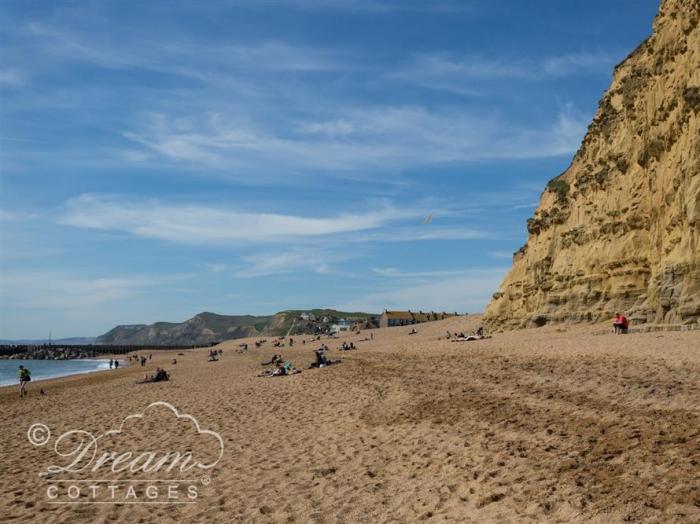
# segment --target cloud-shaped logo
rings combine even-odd
[[[194,468],[210,470],[223,458],[224,442],[219,433],[201,427],[196,418],[191,415],[179,412],[177,408],[168,402],[159,401],[150,403],[142,412],[126,416],[116,428],[96,436],[85,430],[70,430],[59,436],[54,443],[54,451],[65,464],[48,466],[47,474],[89,472],[151,474],[163,471],[184,473]],[[28,433],[29,441],[36,445],[45,445],[50,435],[48,428],[35,426]],[[212,460],[198,460],[200,453],[193,456],[194,447]],[[186,421],[186,428],[179,424],[170,428],[168,423]],[[196,430],[194,439],[187,437],[187,431]],[[156,449],[149,449],[154,443]]]
[[[129,415],[122,420],[118,429],[109,430],[97,439],[109,436],[118,435],[123,432],[124,424],[128,421],[134,419],[138,420],[143,419],[146,412],[150,409],[156,407],[164,407],[168,409],[175,415],[177,419],[182,419],[190,421],[194,426],[199,435],[209,435],[213,437],[218,441],[219,447],[219,452],[217,458],[212,462],[207,464],[203,464],[197,461],[196,466],[202,469],[211,469],[220,461],[223,455],[224,447],[224,443],[222,438],[219,433],[209,430],[201,428],[196,418],[188,414],[181,414],[176,407],[169,403],[164,401],[157,401],[150,404],[140,413]]]

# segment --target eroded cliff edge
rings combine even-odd
[[[513,266],[486,311],[487,322],[502,327],[521,327],[563,321],[605,321],[618,311],[625,312],[635,323],[700,323],[700,47],[700,0],[663,0],[650,37],[615,68],[611,86],[604,95],[581,146],[568,169],[548,184],[533,217],[528,220],[528,241],[513,257]]]

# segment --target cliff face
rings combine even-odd
[[[118,326],[96,339],[98,344],[145,345],[151,344],[158,345],[205,345],[219,341],[238,338],[256,336],[266,331],[267,327],[280,315],[259,317],[251,316],[229,316],[206,312],[196,315],[190,319],[180,323],[159,322],[149,325],[136,325]]]
[[[512,268],[485,313],[489,323],[504,327],[522,327],[561,321],[597,321],[609,319],[616,312],[626,312],[635,323],[700,323],[700,0],[663,0],[650,37],[615,69],[612,83],[602,100],[580,148],[568,169],[548,184],[533,218],[528,220],[528,241],[514,256]]]

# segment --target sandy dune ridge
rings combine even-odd
[[[445,331],[473,330],[479,323],[478,315],[419,325],[417,335],[408,336],[409,327],[374,330],[374,341],[361,341],[370,331],[348,336],[360,349],[342,354],[335,350],[343,339],[326,341],[342,364],[319,370],[307,370],[317,343],[277,349],[270,345],[238,353],[239,340],[224,342],[221,362],[206,363],[207,349],[184,352],[155,352],[145,371],[164,365],[172,374],[172,382],[147,385],[134,385],[145,369],[134,367],[30,384],[30,397],[21,401],[13,388],[1,388],[0,514],[3,521],[32,522],[396,522],[426,521],[507,522],[624,521],[699,522],[700,514],[700,332],[664,332],[613,336],[605,326],[550,327],[499,334],[488,340],[455,344],[444,339]],[[154,401],[167,401],[222,436],[225,446],[223,457],[211,472],[211,484],[200,486],[196,503],[179,505],[48,504],[45,481],[37,475],[50,461],[51,449],[30,445],[25,432],[33,423],[45,423],[55,435],[74,428],[103,432]],[[298,375],[272,379],[256,377],[271,354],[280,352],[305,371]],[[191,433],[173,431],[168,436],[188,447]],[[148,446],[152,428],[147,428],[134,442]],[[48,395],[36,395],[41,386]]]

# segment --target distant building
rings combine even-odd
[[[379,318],[379,327],[392,327],[417,324],[450,318],[459,315],[455,312],[454,314],[442,312],[443,313],[429,312],[425,313],[421,311],[417,312],[407,311],[391,311],[385,310]]]
[[[316,319],[315,315],[311,314],[313,313],[308,313],[305,312],[301,313],[300,318],[305,321],[315,321]]]
[[[351,320],[340,319],[336,323],[332,324],[330,328],[330,332],[333,333],[347,332],[352,330],[355,325],[355,321]]]

